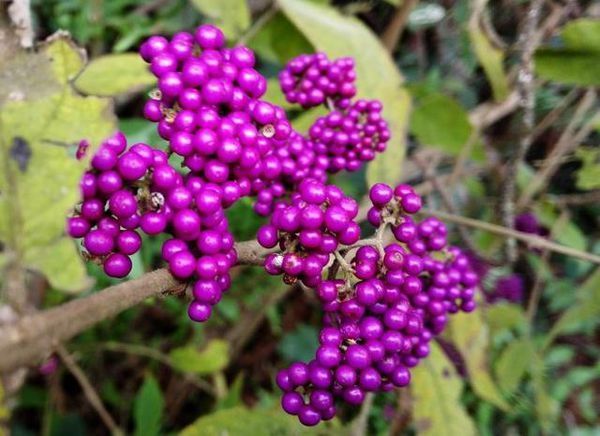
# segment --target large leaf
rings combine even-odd
[[[492,88],[494,99],[497,101],[503,101],[509,94],[509,82],[503,65],[505,56],[503,51],[493,45],[481,27],[481,19],[487,0],[478,0],[473,2],[474,6],[473,11],[468,26],[468,32],[471,43],[476,56],[480,63]]]
[[[561,32],[563,47],[559,48],[543,48],[537,51],[535,57],[535,63],[537,74],[542,78],[562,83],[584,86],[600,85],[600,21],[592,19],[579,19],[570,22],[564,26]]]
[[[525,325],[526,321],[525,315],[522,308],[519,305],[507,303],[497,303],[488,308],[485,312],[486,323],[490,329],[490,333],[492,336],[506,329],[517,329]]]
[[[159,386],[156,380],[151,376],[147,376],[136,396],[134,402],[135,436],[153,436],[161,434],[162,417],[164,406],[164,400]]]
[[[483,322],[481,310],[470,314],[464,313],[460,313],[453,316],[449,324],[452,341],[461,353],[466,365],[472,387],[477,395],[505,411],[509,410],[510,406],[502,396],[490,374],[490,367],[487,356],[489,355],[488,332],[488,328]]]
[[[437,344],[432,342],[430,355],[425,359],[412,372],[411,390],[413,398],[413,414],[415,426],[419,435],[440,436],[446,435],[451,436],[459,435],[463,436],[476,435],[474,424],[462,406],[460,398],[463,388],[463,383],[452,364],[447,358]]]
[[[530,367],[533,350],[533,344],[527,339],[519,339],[509,343],[499,356],[496,365],[496,375],[500,388],[507,393],[513,393],[518,386],[520,381]]]
[[[467,111],[454,99],[441,93],[431,93],[419,101],[411,117],[410,130],[421,144],[436,147],[449,154],[455,156],[459,155],[464,146],[469,142],[474,129],[469,120]],[[471,157],[479,161],[483,160],[483,151],[481,143],[478,139],[472,150]]]
[[[99,57],[90,62],[76,80],[75,85],[77,89],[86,94],[101,96],[114,96],[125,93],[137,91],[153,84],[156,82],[156,78],[149,72],[147,64],[141,59],[139,55],[132,53],[126,53],[122,54],[112,54]]]
[[[234,39],[240,36],[250,25],[250,13],[246,0],[191,0],[192,5],[208,18],[213,23],[221,28],[229,40]]]
[[[241,407],[227,409],[221,410],[209,415],[201,417],[178,434],[182,436],[193,436],[254,435],[267,436],[333,434],[330,432],[324,433],[328,424],[322,424],[318,429],[305,427],[298,422],[297,418],[286,414],[279,410],[251,410]]]
[[[204,349],[200,351],[195,346],[188,346],[177,348],[171,351],[170,357],[175,368],[181,371],[202,375],[210,374],[218,372],[224,369],[227,365],[229,361],[229,345],[226,341],[220,340],[211,340]]]
[[[357,75],[357,88],[360,97],[381,100],[384,107],[383,115],[390,125],[392,136],[385,153],[381,153],[369,166],[367,172],[367,180],[369,184],[379,182],[396,183],[399,179],[405,151],[406,129],[410,104],[409,94],[402,87],[403,77],[391,58],[372,31],[359,20],[353,17],[341,15],[335,8],[302,0],[280,0],[278,3],[285,14],[306,37],[315,48],[326,53],[332,58],[347,56],[354,57]]]
[[[14,47],[3,45],[0,55],[6,60],[0,68],[0,150],[2,166],[0,173],[0,239],[7,248],[8,257],[24,266],[43,271],[54,288],[67,291],[83,290],[89,283],[84,266],[73,243],[64,239],[64,226],[66,215],[78,198],[78,182],[85,165],[75,160],[69,149],[85,137],[94,145],[113,132],[115,123],[109,100],[92,97],[82,97],[72,89],[70,82],[79,72],[84,62],[84,56],[65,34],[54,35],[37,52],[25,53]],[[29,65],[29,69],[22,71],[23,65]],[[32,93],[29,84],[37,91]],[[12,84],[5,88],[1,88],[7,83]]]
[[[592,274],[577,290],[577,302],[569,308],[555,324],[544,340],[547,347],[556,336],[570,329],[579,324],[595,319],[600,316],[600,268],[598,268]]]

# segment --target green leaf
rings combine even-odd
[[[303,53],[309,53],[314,51],[314,47],[293,23],[282,13],[278,11],[261,29],[261,30],[248,41],[248,46],[254,50],[261,58],[270,62],[278,64],[284,64],[290,59]],[[284,39],[281,35],[285,35]]]
[[[542,358],[539,354],[534,352],[531,356],[531,375],[537,419],[545,432],[554,427],[555,420],[558,415],[558,405],[555,399],[551,397],[548,391],[548,384],[546,368]]]
[[[5,245],[12,260],[45,273],[53,288],[73,292],[82,290],[90,284],[83,264],[73,243],[64,238],[64,228],[66,216],[78,199],[78,183],[86,163],[76,161],[69,149],[85,138],[95,145],[115,131],[115,121],[109,100],[95,97],[82,97],[72,89],[70,82],[83,64],[83,54],[64,33],[52,37],[35,52],[23,52],[15,48],[13,52],[2,53],[10,61],[0,66],[0,84],[14,77],[14,88],[0,103],[0,160],[2,167],[0,171],[0,239]],[[35,66],[24,73],[20,69],[26,65]],[[39,92],[31,93],[28,84]],[[0,96],[3,91],[0,85]]]
[[[587,247],[587,240],[585,236],[576,224],[571,220],[567,220],[562,223],[557,224],[557,220],[559,215],[554,206],[549,202],[543,202],[538,204],[533,208],[540,221],[546,228],[553,229],[554,240],[562,244],[580,250],[585,251]]]
[[[600,189],[600,149],[579,147],[576,151],[575,154],[577,158],[581,159],[582,163],[581,167],[577,172],[577,179],[576,184],[579,189],[586,190]]]
[[[243,405],[242,397],[242,393],[244,385],[244,373],[240,372],[236,377],[231,385],[230,385],[224,398],[220,399],[216,407],[218,410],[222,409],[226,409],[238,406]]]
[[[201,417],[180,432],[180,436],[196,436],[251,435],[267,436],[333,434],[324,432],[333,426],[329,423],[323,423],[319,429],[305,427],[298,422],[297,418],[283,413],[280,409],[274,410],[264,410],[256,409],[252,410],[242,407],[237,407],[218,411],[209,415]]]
[[[537,51],[535,57],[535,65],[537,74],[543,78],[561,83],[585,86],[596,85],[600,84],[600,21],[592,19],[581,19],[572,21],[565,25],[561,32],[561,36],[564,46],[560,48],[543,48]]]
[[[142,60],[138,54],[129,53],[105,55],[94,59],[83,71],[77,78],[75,82],[75,87],[84,94],[102,96],[116,96],[121,94],[134,92],[152,85],[156,83],[156,78],[149,72],[147,64]]]
[[[413,398],[413,413],[414,423],[419,435],[440,436],[446,435],[451,436],[459,435],[463,436],[476,435],[474,424],[464,409],[460,399],[463,388],[463,382],[453,366],[436,343],[432,341],[430,355],[418,366],[412,370],[411,390]]]
[[[569,308],[554,325],[546,337],[544,346],[546,349],[558,335],[568,330],[574,326],[597,318],[600,314],[600,268],[597,268],[585,282],[576,290],[577,294],[577,302]]]
[[[410,124],[410,132],[424,145],[436,147],[449,154],[455,156],[459,155],[462,149],[469,141],[474,129],[469,120],[467,111],[454,99],[446,95],[438,93],[431,93],[420,101],[413,112]],[[482,162],[484,155],[481,143],[478,139],[472,151],[471,158]]]
[[[504,52],[500,49],[494,46],[480,26],[481,14],[488,0],[480,0],[474,4],[479,4],[472,15],[468,25],[468,32],[471,43],[476,56],[484,71],[492,89],[494,100],[498,101],[502,101],[508,96],[510,87],[508,78],[503,65],[505,57]]]
[[[496,364],[496,375],[500,388],[507,393],[513,393],[517,388],[522,378],[526,373],[529,367],[532,358],[533,346],[529,340],[524,338],[510,342],[502,352],[499,357]]]
[[[295,330],[285,335],[279,343],[278,350],[282,355],[285,358],[290,362],[299,360],[304,361],[312,360],[316,350],[318,342],[318,333],[315,327],[301,323]]]
[[[193,346],[187,346],[174,349],[170,353],[170,357],[175,368],[181,371],[201,375],[212,374],[220,371],[226,368],[229,362],[229,345],[226,341],[216,339],[210,341],[204,349],[200,351]]]
[[[474,391],[480,397],[505,411],[510,410],[510,405],[505,401],[492,378],[490,372],[490,368],[487,356],[489,355],[488,332],[488,328],[483,322],[481,310],[474,313],[460,313],[453,316],[449,324],[450,334],[453,342],[460,352],[465,362],[469,376],[470,381]]]
[[[246,0],[191,0],[192,5],[200,12],[208,17],[211,22],[221,28],[226,36],[229,40],[235,39],[241,35],[250,25],[250,13]]]
[[[405,152],[406,130],[410,105],[410,97],[402,86],[403,78],[388,52],[384,49],[376,35],[357,18],[340,14],[335,8],[301,0],[280,0],[279,4],[283,12],[296,27],[301,30],[308,40],[316,49],[324,52],[332,58],[348,56],[354,57],[357,75],[357,86],[359,97],[381,100],[384,108],[383,115],[390,125],[392,136],[385,153],[381,153],[367,168],[367,184],[378,182],[396,183],[399,179]]]
[[[143,384],[135,397],[134,404],[135,436],[152,436],[161,434],[161,425],[164,406],[164,400],[159,386],[156,380],[149,374],[145,379]]]
[[[490,329],[490,334],[493,336],[502,330],[513,329],[517,329],[525,325],[526,321],[525,315],[522,308],[519,305],[507,303],[498,303],[487,308],[484,315],[486,319],[486,323]]]

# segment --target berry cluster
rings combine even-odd
[[[368,101],[360,99],[352,103],[344,110],[335,110],[323,117],[319,117],[309,130],[310,137],[317,145],[317,152],[328,157],[329,162],[328,171],[333,174],[343,170],[351,172],[358,170],[364,162],[372,161],[378,153],[384,151],[390,136],[390,132],[387,123],[381,116],[382,104],[377,100]]]
[[[329,101],[337,107],[346,107],[350,99],[356,95],[354,63],[353,58],[341,58],[330,61],[324,53],[317,53],[313,54],[303,54],[289,61],[279,76],[280,86],[288,102],[300,104],[304,109],[320,105]]]
[[[227,203],[232,203],[240,197],[258,192],[262,181],[276,179],[281,171],[279,161],[271,155],[274,149],[284,146],[292,130],[284,110],[259,98],[266,92],[266,79],[254,69],[255,61],[254,53],[246,47],[225,48],[223,32],[210,24],[198,27],[194,35],[184,32],[178,33],[169,41],[163,37],[153,36],[142,45],[140,52],[143,58],[150,63],[150,70],[158,79],[158,89],[152,93],[144,108],[144,115],[149,121],[157,122],[159,135],[169,141],[169,150],[184,158],[183,164],[190,172],[208,182],[220,185],[231,198]]]
[[[140,182],[148,176],[151,169],[158,168],[159,173],[161,167],[166,164],[166,154],[141,143],[136,144],[127,149],[126,137],[119,132],[101,144],[100,148],[91,160],[91,169],[85,173],[80,182],[80,190],[82,201],[77,207],[74,215],[67,220],[67,233],[74,238],[83,238],[83,246],[87,251],[87,257],[103,264],[104,271],[108,276],[120,278],[128,275],[132,267],[130,256],[141,248],[141,238],[136,230],[140,225],[140,203],[137,197]],[[87,142],[82,140],[77,152],[78,158],[82,158],[87,148]]]
[[[322,420],[329,420],[336,414],[335,399],[340,399],[351,405],[360,405],[368,392],[388,391],[396,387],[405,387],[410,381],[410,369],[429,354],[429,342],[445,328],[448,314],[461,310],[468,312],[474,309],[474,293],[479,277],[471,270],[467,257],[456,247],[444,246],[432,248],[429,243],[431,220],[427,219],[416,225],[408,215],[420,210],[421,200],[412,190],[402,184],[394,190],[387,185],[377,184],[370,191],[373,208],[378,214],[380,230],[371,244],[359,246],[348,263],[339,252],[338,262],[343,276],[319,280],[315,290],[325,312],[324,323],[314,360],[307,363],[296,362],[277,374],[277,384],[283,390],[282,407],[286,412],[297,416],[303,425],[315,425]],[[409,221],[415,226],[410,237],[407,232],[401,233],[403,239],[384,246],[381,235],[388,224],[398,228],[397,223]],[[414,253],[409,246],[414,240],[425,246],[425,252]]]
[[[307,426],[336,416],[335,399],[358,406],[367,392],[386,391],[410,383],[410,369],[429,353],[429,341],[444,330],[449,314],[475,309],[474,294],[480,278],[459,248],[448,246],[446,226],[432,216],[418,222],[411,216],[421,209],[421,199],[409,185],[374,185],[368,194],[372,204],[366,219],[378,229],[373,239],[359,241],[361,230],[357,222],[358,204],[335,185],[327,185],[327,172],[355,171],[385,149],[390,133],[379,101],[352,100],[356,94],[354,64],[348,57],[331,61],[324,54],[304,55],[292,60],[278,78],[287,100],[306,108],[326,103],[331,112],[315,121],[306,136],[293,130],[283,109],[261,99],[266,90],[266,80],[255,68],[254,52],[243,46],[226,49],[224,35],[216,26],[202,25],[193,33],[180,32],[170,39],[153,35],[139,49],[159,83],[144,106],[144,118],[156,123],[159,135],[168,142],[168,153],[141,143],[128,146],[121,132],[101,144],[81,182],[82,201],[68,221],[67,231],[73,238],[82,238],[88,257],[102,263],[107,276],[124,277],[132,270],[130,256],[142,247],[138,228],[148,235],[170,234],[162,247],[162,256],[175,278],[193,282],[189,318],[205,322],[231,283],[229,272],[238,260],[225,211],[243,196],[255,197],[255,212],[271,219],[257,233],[259,245],[280,250],[266,257],[264,267],[269,274],[282,275],[287,284],[299,282],[315,291],[325,314],[315,359],[308,363],[296,362],[278,374],[277,383],[284,392],[282,402],[284,410],[298,417]],[[168,162],[171,153],[182,157],[183,175]],[[83,158],[89,144],[82,140],[76,158]],[[395,240],[387,244],[383,241],[389,228]]]
[[[291,284],[300,279],[306,286],[317,286],[321,280],[323,269],[329,262],[331,256],[338,248],[339,244],[348,245],[356,243],[360,237],[360,228],[354,220],[358,212],[358,205],[355,200],[346,196],[336,185],[326,185],[314,179],[307,179],[299,184],[298,191],[291,195],[290,203],[278,202],[268,224],[260,228],[257,235],[258,242],[265,248],[272,248],[278,245],[283,252],[269,255],[265,262],[265,269],[270,274],[276,275],[284,273],[284,282]]]

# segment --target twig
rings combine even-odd
[[[160,269],[143,275],[139,278],[110,287],[86,297],[80,298],[50,309],[25,316],[14,324],[0,328],[0,372],[8,371],[36,361],[49,354],[55,346],[68,340],[93,325],[140,303],[150,297],[158,296],[164,293],[179,289],[183,284],[175,279],[166,269]],[[236,244],[239,264],[262,264],[262,259],[266,252],[256,241],[247,241]]]
[[[556,197],[556,203],[567,206],[577,206],[584,205],[592,203],[600,203],[600,190],[596,190],[592,191],[579,194],[569,194],[561,195]]]
[[[256,20],[238,40],[236,45],[244,45],[248,43],[263,27],[270,19],[274,17],[279,10],[278,6],[275,2]]]
[[[423,209],[422,212],[431,214],[447,221],[464,225],[507,237],[511,237],[521,241],[532,247],[543,249],[547,249],[553,252],[559,253],[595,263],[600,265],[600,256],[556,243],[550,241],[542,237],[522,232],[509,228],[497,225],[474,219],[435,210]]]
[[[471,155],[473,149],[478,140],[480,135],[479,131],[474,127],[472,131],[466,142],[461,149],[461,150],[454,165],[453,170],[447,182],[450,187],[454,186],[457,182],[459,177],[463,174],[466,163]]]
[[[533,55],[536,48],[534,34],[538,25],[539,18],[544,0],[532,0],[525,21],[523,30],[519,38],[519,44],[522,48],[520,64],[517,75],[517,89],[519,96],[522,115],[519,129],[520,139],[519,143],[508,162],[504,176],[504,183],[500,198],[502,221],[505,227],[514,227],[517,169],[525,157],[533,138],[535,96],[534,91],[534,68]],[[517,255],[516,239],[509,237],[506,241],[506,254],[509,262],[515,262]]]
[[[359,414],[355,419],[350,431],[350,436],[363,436],[368,434],[368,419],[373,405],[374,397],[374,393],[370,392],[366,394],[365,399],[361,407]]]
[[[401,4],[396,9],[389,23],[381,36],[382,45],[383,45],[389,53],[393,52],[401,37],[411,11],[418,2],[418,0],[403,0]]]
[[[103,403],[90,381],[81,368],[62,344],[60,344],[56,347],[56,351],[67,368],[77,380],[82,389],[83,392],[89,402],[96,411],[106,426],[113,435],[123,435],[123,432],[116,423],[105,407]]]
[[[173,362],[169,356],[154,348],[141,345],[115,342],[106,342],[98,344],[94,344],[95,347],[109,351],[130,354],[141,356],[156,360],[165,365],[176,369]],[[206,381],[190,374],[185,374],[185,380],[191,383],[200,389],[214,396],[215,394],[213,387]]]
[[[448,193],[439,181],[435,173],[435,163],[428,165],[415,156],[415,161],[422,169],[427,179],[430,180],[434,188],[440,195],[444,207],[451,213],[456,213],[453,203]],[[464,225],[458,225],[457,228],[460,238],[468,249],[472,252],[476,252],[478,251],[470,237]]]
[[[531,325],[535,316],[543,290],[544,279],[540,273],[536,270],[535,278],[526,311],[526,317],[530,325]],[[550,238],[552,238],[556,233],[568,220],[568,213],[564,212],[559,217],[554,223],[550,231]],[[549,250],[546,249],[542,251],[541,257],[541,261],[545,263],[549,260],[550,254]]]
[[[538,124],[534,129],[532,133],[533,140],[535,139],[556,121],[560,116],[569,106],[575,99],[579,93],[579,89],[574,88],[557,104],[555,108],[546,115]]]
[[[600,111],[596,111],[594,115],[587,120],[579,130],[575,132],[576,128],[580,124],[596,101],[596,93],[594,89],[590,88],[586,92],[579,103],[571,120],[565,129],[552,151],[542,164],[541,167],[532,180],[523,191],[517,203],[517,208],[522,209],[526,207],[534,196],[546,185],[546,183],[559,167],[563,156],[567,154],[583,140],[587,137],[596,124],[600,121]]]

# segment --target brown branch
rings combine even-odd
[[[183,284],[175,279],[166,269],[161,269],[146,274],[139,278],[112,286],[89,296],[77,299],[50,309],[25,316],[16,323],[0,328],[0,372],[8,371],[34,362],[48,355],[54,348],[88,328],[123,311],[140,303],[146,299],[179,289]],[[262,264],[262,258],[267,252],[254,241],[248,241],[235,244],[240,264]]]
[[[561,195],[556,197],[556,202],[561,205],[568,206],[577,206],[586,205],[592,203],[600,203],[600,190],[596,190],[592,191],[579,194],[569,194]]]
[[[538,26],[539,18],[544,0],[533,0],[530,4],[522,31],[519,38],[519,44],[522,48],[520,64],[517,74],[517,89],[521,111],[519,130],[520,140],[507,164],[504,176],[504,183],[500,198],[502,221],[505,227],[513,227],[515,214],[516,179],[519,166],[524,159],[533,139],[535,98],[534,89],[535,84],[533,55],[536,48],[536,41],[533,36]],[[506,254],[509,262],[515,262],[517,255],[516,240],[509,236],[506,241]]]
[[[411,11],[418,2],[418,0],[404,0],[396,9],[389,23],[381,36],[381,42],[388,52],[393,52],[401,37]]]
[[[600,264],[600,256],[553,242],[543,237],[522,232],[513,229],[482,221],[457,215],[451,214],[436,210],[423,209],[422,212],[430,214],[446,221],[464,225],[507,237],[511,237],[521,241],[531,247],[543,249],[588,261],[593,263]]]
[[[103,422],[113,435],[122,435],[124,434],[107,410],[98,394],[88,378],[69,352],[62,344],[58,344],[56,350],[65,365],[78,382],[86,398],[98,414]]]
[[[589,88],[580,101],[571,120],[565,129],[552,151],[542,164],[540,169],[522,193],[517,203],[517,208],[524,209],[531,200],[546,184],[549,179],[559,167],[563,157],[570,152],[582,141],[586,138],[594,127],[596,123],[600,121],[600,111],[595,110],[593,116],[588,119],[577,132],[576,129],[588,113],[589,109],[593,107],[597,99],[595,89]]]

